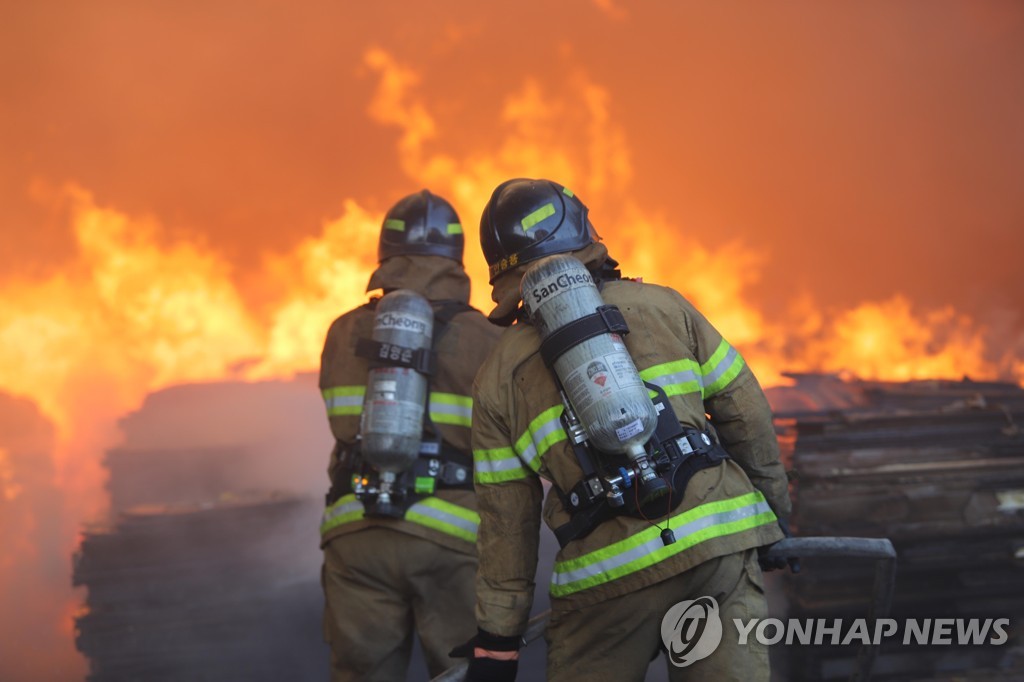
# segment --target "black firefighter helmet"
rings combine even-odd
[[[597,241],[598,237],[588,217],[588,209],[571,190],[550,180],[518,178],[501,183],[494,191],[483,211],[480,228],[481,247],[489,267],[489,280],[492,284],[500,274],[521,264],[537,260],[549,255],[577,250]]]
[[[444,199],[425,189],[400,199],[385,215],[380,235],[378,251],[378,263],[396,255],[431,255],[444,257],[462,263],[464,240],[460,219],[452,206]]]

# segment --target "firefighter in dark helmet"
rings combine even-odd
[[[512,680],[533,596],[540,520],[544,520],[561,544],[549,586],[553,609],[546,633],[548,682],[641,680],[662,645],[662,626],[672,605],[711,596],[725,632],[716,651],[686,667],[669,665],[671,680],[769,680],[768,651],[753,640],[740,647],[731,619],[764,618],[767,610],[757,549],[780,540],[791,505],[766,396],[742,357],[686,298],[670,288],[623,279],[591,224],[586,207],[570,189],[548,180],[513,179],[496,187],[481,216],[481,240],[497,305],[490,318],[509,327],[475,379],[472,443],[479,514],[476,596],[477,634],[451,654],[470,658],[469,680]],[[552,484],[545,500],[541,480]]]
[[[332,680],[404,680],[414,637],[418,633],[432,676],[452,665],[447,653],[453,640],[464,639],[474,632],[473,596],[478,518],[473,490],[470,433],[472,414],[471,384],[477,370],[495,343],[501,331],[468,304],[471,284],[462,264],[463,236],[460,220],[449,202],[425,190],[399,200],[385,216],[379,239],[379,266],[370,279],[366,291],[382,290],[383,296],[340,316],[329,328],[321,359],[320,383],[335,444],[328,468],[331,486],[321,527],[321,544],[324,554],[322,578],[326,602],[323,631],[331,649]]]

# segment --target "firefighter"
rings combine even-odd
[[[386,214],[379,238],[378,267],[369,280],[367,291],[382,290],[385,295],[338,317],[329,328],[322,355],[319,382],[335,442],[328,470],[331,485],[321,529],[322,581],[325,595],[324,634],[330,646],[332,680],[405,680],[414,634],[418,633],[432,677],[452,664],[447,652],[452,642],[474,633],[473,595],[478,517],[472,483],[470,432],[472,414],[471,385],[476,372],[502,331],[469,305],[470,281],[462,265],[463,231],[457,214],[446,200],[425,190],[400,199]],[[417,445],[407,472],[392,473],[387,496],[380,494],[382,474],[371,463],[371,441],[361,431],[373,427],[377,443],[387,409],[413,407]],[[424,349],[403,349],[400,344],[381,344],[377,333],[395,319],[395,307],[377,315],[389,300],[424,302],[429,330]],[[373,371],[393,373],[394,380],[374,384],[403,391],[402,382],[416,379],[428,389],[421,396],[369,395],[368,379]],[[377,409],[372,426],[363,423],[370,408]]]
[[[662,619],[674,604],[708,595],[716,600],[725,634],[714,653],[685,667],[669,666],[671,679],[769,680],[768,651],[752,640],[740,647],[731,619],[764,618],[767,610],[757,550],[785,537],[779,521],[790,513],[788,486],[765,394],[741,356],[689,301],[670,288],[623,279],[590,222],[585,204],[569,189],[548,180],[514,179],[497,186],[481,216],[481,243],[488,264],[495,308],[489,318],[509,327],[475,379],[472,441],[479,515],[476,597],[477,634],[451,654],[470,658],[469,680],[514,680],[519,649],[533,599],[541,517],[561,543],[550,583],[552,614],[546,630],[548,682],[575,680],[641,680],[662,645]],[[643,483],[644,465],[654,466],[654,457],[632,443],[633,459],[618,458],[622,468],[601,478],[592,468],[609,458],[594,450],[587,433],[597,433],[596,425],[582,423],[583,442],[577,445],[573,422],[594,406],[577,393],[590,376],[592,400],[615,399],[602,368],[617,366],[628,384],[626,361],[616,356],[577,374],[559,378],[550,363],[595,336],[605,336],[606,352],[629,355],[644,387],[664,403],[657,413],[672,415],[656,427],[673,435],[677,468]],[[531,311],[564,286],[595,283],[605,304],[617,306],[617,311],[593,314],[570,334],[542,336]],[[528,269],[562,257],[566,253],[586,270],[537,286]],[[577,390],[576,413],[564,396]],[[542,479],[552,485],[543,503]],[[637,431],[630,426],[618,434],[625,439]],[[624,493],[613,506],[615,490]]]

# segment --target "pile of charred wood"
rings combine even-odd
[[[882,638],[874,679],[950,680],[955,679],[1024,680],[1024,398],[1024,391],[1014,384],[940,381],[897,383],[839,381],[835,377],[797,376],[797,384],[775,400],[781,434],[792,450],[795,535],[891,538],[899,557],[892,617],[900,626],[895,636]],[[785,579],[790,618],[843,619],[847,623],[866,614],[872,583],[871,564],[806,562],[801,573]],[[852,645],[789,646],[790,679],[845,679],[855,667],[857,637]],[[963,645],[958,632],[976,618],[979,627],[989,622],[989,635]],[[929,618],[940,634],[905,633],[909,618],[919,627]],[[1004,638],[991,625],[999,618],[1008,619]]]
[[[321,605],[318,585],[309,581],[307,561],[298,560],[316,546],[311,521],[318,513],[312,499],[264,495],[239,498],[228,496],[211,503],[139,507],[121,513],[111,526],[87,528],[74,563],[73,582],[88,588],[85,607],[77,619],[77,647],[90,659],[90,680],[270,680],[314,678],[325,674],[316,616]]]

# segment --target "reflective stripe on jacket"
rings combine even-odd
[[[472,396],[430,391],[428,407],[431,420],[435,423],[470,428],[472,415]],[[349,386],[337,386],[321,389],[328,417],[347,416],[361,416],[365,393],[365,385],[353,385]]]
[[[760,492],[755,491],[746,495],[703,504],[683,512],[672,515],[664,525],[672,530],[678,539],[675,543],[665,546],[660,537],[661,529],[657,527],[648,527],[616,543],[573,559],[555,563],[551,584],[551,595],[563,597],[594,586],[603,584],[669,558],[701,542],[749,530],[761,525],[775,523],[776,517]]]
[[[438,497],[429,497],[412,504],[405,514],[405,520],[446,534],[475,545],[480,517],[475,511],[447,501]],[[364,519],[364,506],[352,493],[344,496],[325,510],[321,526],[321,534],[324,535],[344,524],[356,523]]]

